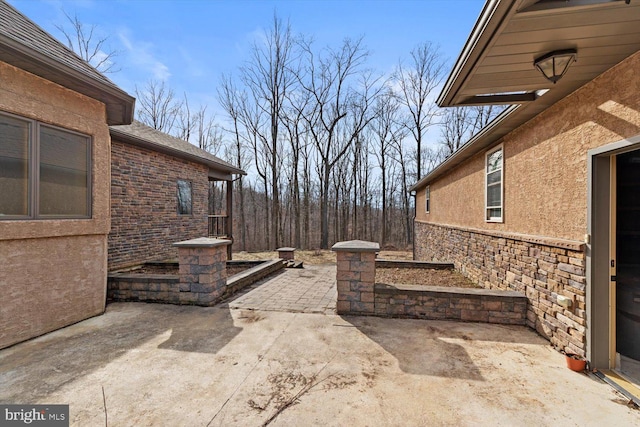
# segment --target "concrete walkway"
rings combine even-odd
[[[567,370],[563,356],[552,349],[547,342],[525,327],[451,322],[291,313],[268,311],[230,310],[224,305],[209,308],[136,303],[110,303],[106,314],[0,351],[0,403],[49,404],[70,404],[71,426],[263,426],[558,426],[640,426],[640,414],[608,386],[585,375]]]
[[[314,266],[306,266],[302,269],[286,269],[281,273],[258,282],[229,303],[230,309],[240,309],[270,311],[279,311],[295,313],[314,313],[335,314],[337,294],[336,283],[336,265],[316,265]]]

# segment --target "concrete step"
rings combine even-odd
[[[283,261],[285,265],[286,268],[304,268],[303,266],[303,262],[301,261],[289,260],[285,260],[287,261]]]

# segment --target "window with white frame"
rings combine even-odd
[[[8,114],[2,113],[0,119],[0,219],[90,218],[91,212],[91,138],[87,136],[32,120]]]
[[[426,186],[425,191],[425,212],[428,213],[430,212],[430,186]]]
[[[485,172],[486,206],[486,215],[485,219],[489,222],[502,222],[503,218],[503,147],[500,146],[486,153]]]

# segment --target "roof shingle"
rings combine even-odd
[[[239,174],[246,175],[244,171],[206,151],[188,142],[152,128],[138,121],[134,120],[132,124],[128,125],[111,126],[110,130],[112,138],[137,145],[145,146],[147,148],[166,152],[176,156],[204,164],[215,170],[231,174]]]
[[[0,60],[78,92],[103,102],[107,105],[108,124],[129,124],[133,117],[133,107],[135,99],[129,95],[68,48],[38,26],[5,1],[0,0]]]

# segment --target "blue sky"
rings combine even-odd
[[[110,36],[111,47],[121,52],[115,60],[122,71],[107,76],[132,95],[136,84],[141,87],[151,78],[164,80],[178,94],[186,93],[192,105],[210,105],[209,111],[217,111],[216,87],[222,73],[232,73],[247,60],[251,43],[270,26],[274,11],[284,20],[288,19],[294,32],[314,37],[317,46],[338,46],[345,37],[356,38],[362,36],[371,53],[369,67],[386,74],[419,43],[429,41],[440,46],[443,55],[450,65],[455,61],[483,6],[484,0],[420,0],[404,1],[326,0],[322,1],[308,0],[265,1],[251,0],[39,0],[7,0],[15,7],[55,37],[62,40],[63,36],[55,25],[67,25],[63,11],[76,16],[87,25],[96,25],[100,36]]]

